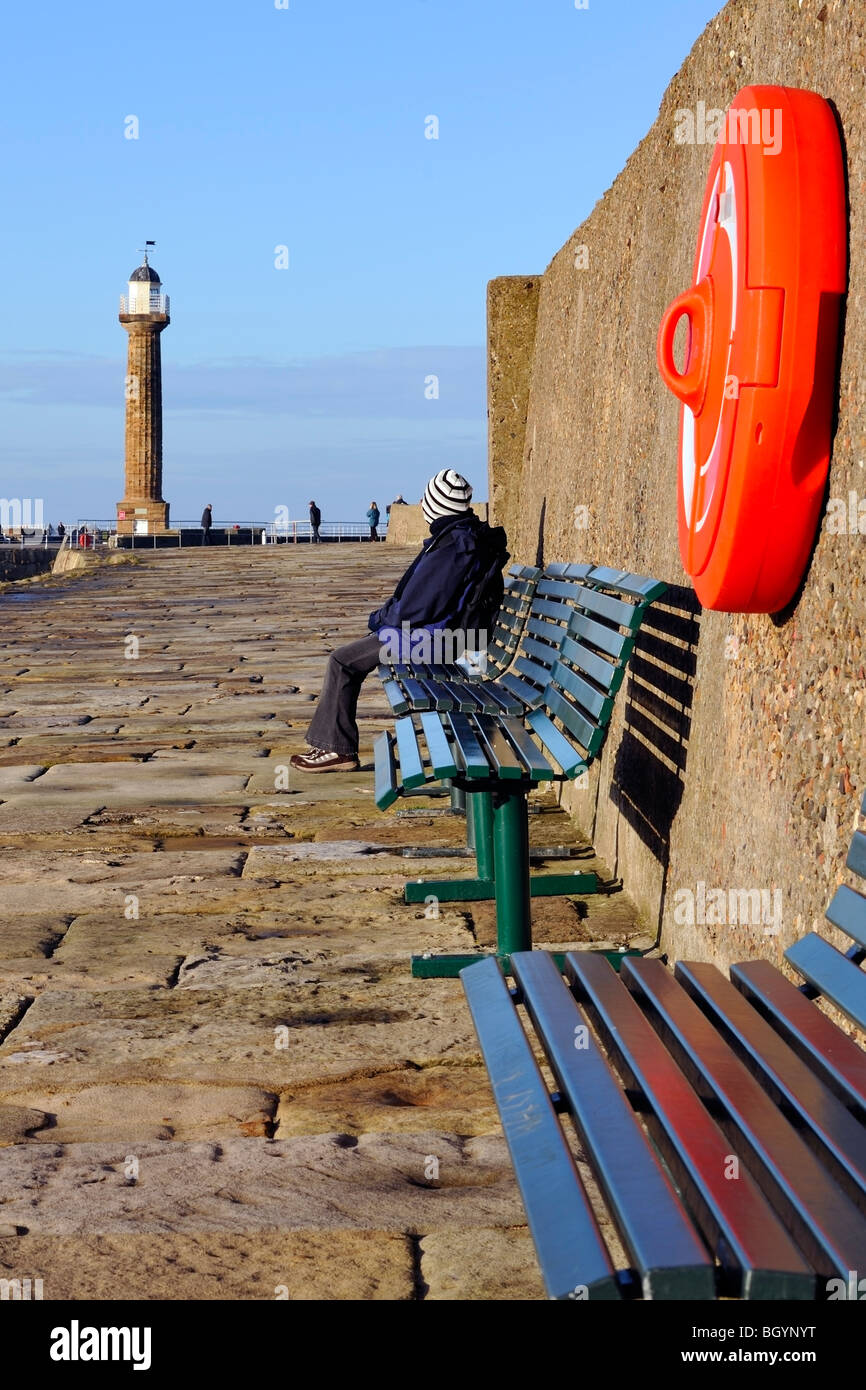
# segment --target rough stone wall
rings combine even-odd
[[[866,106],[866,5],[835,0],[732,0],[701,36],[664,96],[658,120],[593,212],[551,262],[541,282],[524,452],[519,467],[491,472],[496,519],[510,518],[516,557],[607,561],[661,578],[674,587],[639,644],[603,757],[588,789],[568,793],[573,812],[630,891],[671,955],[728,962],[758,953],[780,960],[783,948],[821,917],[836,883],[845,879],[844,860],[866,784],[864,630],[866,535],[820,533],[800,599],[787,619],[700,612],[681,566],[676,535],[677,403],[662,385],[655,364],[655,336],[664,307],[689,284],[710,146],[674,142],[676,110],[727,106],[739,88],[753,82],[809,87],[834,102],[844,136],[850,195],[850,280],[829,497],[866,498],[866,236]],[[781,922],[688,922],[688,888],[700,917],[700,884],[725,890],[765,890],[774,918],[777,889],[781,894]],[[500,355],[508,335],[506,300],[490,330]],[[515,353],[525,352],[526,324],[519,321]]]
[[[51,568],[56,551],[42,547],[6,549],[0,550],[0,581],[14,581],[42,573]]]

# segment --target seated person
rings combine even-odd
[[[502,570],[509,557],[504,530],[480,521],[470,507],[472,488],[466,479],[452,469],[443,469],[429,481],[420,504],[431,533],[385,605],[370,615],[368,635],[338,648],[330,656],[321,695],[306,736],[311,751],[290,757],[290,765],[306,773],[358,769],[359,736],[356,715],[359,692],[366,676],[393,653],[394,635],[411,636],[412,631],[463,630],[494,614],[503,595]],[[409,660],[409,651],[402,651],[403,659]]]

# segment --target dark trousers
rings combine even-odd
[[[357,703],[363,681],[380,663],[381,639],[375,634],[369,633],[364,637],[336,649],[330,656],[320,697],[306,736],[310,746],[345,755],[358,754],[359,736],[356,720]]]
[[[377,526],[372,526],[371,524],[370,530],[371,534],[370,537],[371,541],[378,541],[379,537],[378,536]]]
[[[209,527],[202,527],[202,545],[209,545]]]
[[[311,524],[312,527],[311,532],[311,543],[320,543],[319,529],[318,525]]]

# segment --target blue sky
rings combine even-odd
[[[164,491],[175,519],[196,517],[209,499],[219,520],[268,519],[279,505],[300,516],[313,494],[330,520],[359,519],[371,498],[418,497],[428,474],[446,465],[465,471],[486,498],[485,287],[491,276],[540,272],[611,182],[653,121],[664,89],[720,2],[715,0],[592,0],[586,10],[564,0],[292,0],[284,10],[270,0],[158,0],[137,9],[104,0],[13,6],[6,12],[0,78],[5,217],[0,232],[4,286],[0,336],[0,494],[44,498],[46,518],[111,517],[122,492],[125,335],[117,321],[118,297],[147,237],[158,241],[152,259],[172,300],[172,322],[163,335]],[[439,399],[425,399],[425,377],[439,377]],[[438,117],[439,139],[424,138],[428,116]],[[288,247],[288,270],[274,266],[280,246]],[[138,120],[138,139],[125,138],[129,116]]]

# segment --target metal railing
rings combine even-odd
[[[79,519],[75,527],[67,531],[63,542],[65,546],[81,548],[164,548],[175,544],[180,547],[203,544],[203,533],[200,520],[182,520],[173,522],[167,531],[143,533],[118,533],[115,519]],[[260,545],[312,543],[312,526],[308,519],[283,522],[213,523],[208,539],[209,545]],[[370,541],[370,527],[366,522],[323,522],[318,530],[321,542],[332,543]],[[385,540],[387,525],[381,522],[378,528],[380,541]]]
[[[62,545],[62,538],[52,529],[52,534],[49,533],[47,528],[15,528],[5,531],[0,530],[0,545],[7,545],[24,546],[30,548],[47,548]]]
[[[120,295],[120,311],[121,315],[136,314],[164,314],[168,316],[170,312],[170,296],[151,292],[149,298],[149,306],[146,310],[142,308],[137,298],[135,308],[128,308],[129,299],[127,295]]]

